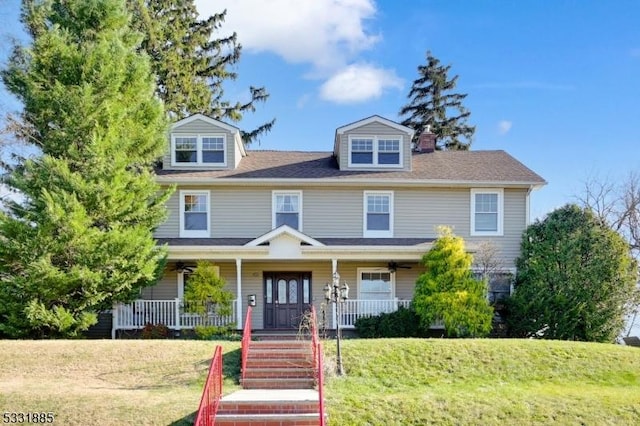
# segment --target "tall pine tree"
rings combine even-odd
[[[159,189],[153,174],[153,164],[165,149],[167,124],[162,104],[156,97],[148,59],[138,53],[141,36],[130,29],[130,18],[123,0],[32,0],[23,2],[23,20],[33,39],[31,47],[17,46],[2,77],[6,87],[22,101],[24,108],[18,135],[37,148],[40,154],[31,159],[22,159],[11,171],[7,183],[25,196],[23,204],[10,203],[8,212],[0,213],[0,335],[16,337],[44,337],[72,336],[96,322],[96,311],[116,301],[132,298],[143,286],[155,284],[167,253],[155,245],[151,231],[167,216],[164,204],[170,193]]]
[[[400,116],[409,116],[401,123],[416,130],[414,142],[418,140],[421,133],[428,128],[437,135],[436,144],[436,150],[468,150],[472,142],[472,138],[475,132],[475,126],[471,126],[466,122],[471,113],[461,104],[468,94],[451,93],[455,89],[458,78],[457,74],[450,80],[448,76],[451,66],[443,66],[428,50],[426,59],[428,64],[418,66],[419,78],[415,80],[408,95],[409,103],[401,108]]]
[[[151,58],[152,68],[157,80],[157,94],[164,101],[166,110],[175,121],[196,113],[201,113],[217,119],[235,122],[240,122],[246,112],[254,112],[256,103],[266,101],[269,95],[264,87],[249,87],[251,99],[245,103],[224,100],[223,82],[237,79],[237,74],[229,69],[240,60],[241,46],[237,41],[236,33],[224,38],[213,38],[214,33],[220,28],[225,19],[226,11],[199,21],[194,0],[128,0],[129,7],[134,15],[133,25],[144,35],[142,47]],[[241,132],[245,144],[249,144],[271,129],[276,120],[272,120],[254,129]]]

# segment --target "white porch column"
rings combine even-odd
[[[332,265],[332,279],[333,277],[333,273],[334,275],[337,271],[337,259],[333,258],[335,259],[331,259]]]
[[[243,322],[242,311],[243,302],[242,295],[242,259],[238,258],[236,260],[236,292],[237,296],[236,303],[236,315],[237,329],[242,330],[244,326]]]

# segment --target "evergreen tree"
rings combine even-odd
[[[132,11],[134,16],[133,24],[144,36],[142,47],[151,58],[152,68],[157,80],[157,94],[164,101],[166,110],[175,121],[196,113],[201,113],[216,119],[239,122],[246,112],[255,112],[255,103],[266,101],[269,96],[264,87],[250,87],[251,100],[245,103],[237,102],[233,103],[224,99],[223,83],[228,80],[236,80],[237,74],[229,69],[240,60],[241,46],[237,41],[236,33],[224,38],[211,38],[224,22],[226,11],[199,21],[194,0],[128,0],[129,7]],[[271,129],[275,119],[252,130],[241,132],[245,144],[249,144]]]
[[[6,183],[26,197],[23,203],[8,203],[9,211],[0,214],[0,335],[19,337],[50,337],[75,335],[96,321],[96,311],[114,302],[134,297],[141,287],[155,283],[163,267],[166,251],[155,246],[151,231],[167,216],[164,204],[170,194],[155,183],[153,164],[165,150],[167,124],[162,104],[155,96],[148,59],[137,52],[141,37],[130,30],[128,13],[122,0],[37,0],[24,2],[22,19],[34,39],[30,48],[17,46],[2,77],[6,87],[22,101],[24,107],[18,136],[39,149],[40,155],[30,159],[22,159],[11,171]]]
[[[516,337],[531,337],[551,339],[605,342],[613,342],[623,329],[625,316],[633,306],[628,303],[636,291],[637,265],[629,251],[629,244],[618,234],[609,228],[589,210],[573,205],[567,205],[552,212],[544,219],[529,226],[522,237],[521,254],[516,263],[518,268],[514,294],[507,302],[508,313],[507,320],[511,334]]]
[[[475,132],[475,127],[466,124],[470,113],[462,104],[462,100],[466,98],[467,94],[450,93],[455,88],[458,79],[457,75],[450,79],[448,76],[451,66],[443,66],[431,53],[427,52],[427,65],[422,65],[418,67],[419,78],[414,81],[408,97],[411,101],[400,109],[400,116],[409,116],[400,123],[415,130],[414,143],[418,140],[421,133],[428,128],[437,136],[436,143],[436,150],[468,150],[472,142],[472,138]]]
[[[471,272],[472,256],[465,251],[464,242],[462,238],[454,236],[450,228],[442,227],[438,230],[440,234],[430,251],[424,255],[423,262],[427,271],[418,277],[414,294],[413,307],[420,318],[422,328],[427,329],[435,320],[443,320],[446,334],[451,337],[480,337],[488,335],[491,330],[493,311],[487,300],[487,282],[474,279]]]

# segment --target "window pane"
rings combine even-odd
[[[287,225],[294,229],[299,229],[299,222],[298,217],[299,219],[298,213],[276,213],[276,228],[283,225]]]
[[[176,162],[189,163],[193,163],[197,162],[197,142],[196,138],[192,137],[176,137],[175,140],[175,154]]]
[[[378,143],[378,151],[381,152],[399,152],[399,140],[379,140]]]
[[[373,150],[373,140],[369,139],[353,139],[351,144],[352,152],[367,152],[365,151],[372,152]]]
[[[185,230],[207,230],[207,213],[191,212],[185,212],[184,222]]]
[[[207,212],[207,196],[203,194],[198,195],[185,195],[184,198],[185,211],[190,212]]]
[[[224,139],[220,137],[205,137],[202,139],[203,143],[203,150],[207,150],[222,151],[224,150]]]
[[[293,279],[289,281],[289,303],[293,304],[298,303],[298,285],[297,280]]]
[[[378,163],[381,164],[393,164],[395,165],[400,164],[400,157],[399,153],[386,153],[380,152],[378,155]]]
[[[497,213],[476,213],[475,218],[475,231],[497,231],[498,229],[497,225],[498,221],[498,217]]]
[[[367,213],[367,230],[382,230],[386,231],[390,230],[389,223],[390,222],[389,218],[389,214]]]
[[[391,274],[387,272],[364,272],[361,274],[360,291],[360,298],[366,300],[390,300],[392,296]],[[375,307],[369,307],[372,309]]]
[[[270,304],[273,303],[273,294],[272,279],[270,278],[266,280],[266,303]]]
[[[305,278],[303,280],[303,303],[307,304],[310,303],[310,285],[309,279]]]
[[[475,194],[476,208],[476,213],[497,213],[498,205],[498,194]]]
[[[278,281],[278,286],[277,290],[278,292],[277,297],[278,303],[282,304],[286,304],[287,300],[287,284],[286,280],[282,279],[281,279],[279,280]]]
[[[366,153],[352,152],[351,159],[351,163],[354,164],[372,164],[373,162],[373,153]]]
[[[298,195],[292,195],[286,194],[288,195],[276,195],[276,211],[284,213],[295,212],[299,212],[299,199]]]
[[[222,151],[204,151],[203,149],[203,162],[206,163],[224,163],[224,152]]]
[[[368,195],[367,198],[367,213],[389,213],[390,201],[390,197],[387,195]]]

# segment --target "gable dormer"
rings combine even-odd
[[[236,168],[242,157],[246,156],[246,151],[240,135],[240,130],[236,127],[202,114],[194,114],[175,123],[171,126],[169,138],[169,150],[163,161],[163,170],[187,170],[196,169],[200,170],[231,169]]]
[[[335,135],[334,152],[341,170],[411,170],[411,141],[414,133],[412,129],[382,117],[376,115],[338,128]]]

